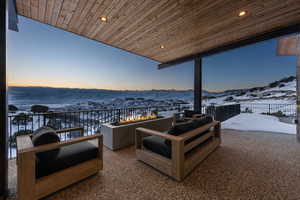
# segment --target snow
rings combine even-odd
[[[204,105],[216,104],[217,105],[224,105],[230,103],[252,104],[295,104],[296,100],[296,82],[294,79],[293,81],[287,82],[282,82],[279,84],[283,87],[276,86],[278,87],[271,88],[268,86],[264,86],[263,90],[247,91],[245,91],[245,94],[241,96],[228,92],[225,91],[217,96],[218,95],[214,96],[217,98],[209,99],[204,99],[203,101]],[[230,96],[234,98],[234,100],[227,102],[224,100],[229,97],[231,97]],[[245,90],[247,89],[242,89]]]
[[[291,124],[280,122],[278,118],[273,116],[259,114],[253,113],[242,113],[230,119],[229,119],[222,123],[222,128],[225,129],[245,130],[246,131],[261,131],[274,132],[292,134],[296,134],[296,124]]]
[[[264,91],[282,91],[280,90],[287,91],[296,91],[296,82],[295,80],[287,83],[283,83],[284,85],[284,87],[279,87],[271,88]]]

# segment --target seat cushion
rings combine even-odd
[[[65,169],[67,168],[83,162],[97,158],[99,152],[98,151],[98,147],[95,145],[89,142],[80,142],[82,143],[78,143],[66,146],[60,148],[60,150],[56,158],[51,160],[37,160],[36,169],[36,177],[39,178],[49,175],[60,170]]]
[[[159,154],[167,158],[171,158],[171,146],[166,144],[165,141],[165,139],[157,136],[148,136],[143,138],[143,145],[146,149],[158,154]]]
[[[56,133],[55,130],[49,127],[44,126],[34,131],[32,138],[32,142],[34,146],[38,146],[53,143],[60,142],[60,138],[59,137]],[[39,153],[37,153],[37,155],[38,159],[43,160],[51,160],[55,158],[58,154],[60,150],[61,149],[56,149],[48,151]]]

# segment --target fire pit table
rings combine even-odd
[[[172,125],[173,117],[157,117],[159,118],[143,120],[126,122],[127,123],[111,123],[103,124],[101,130],[102,135],[103,133],[103,144],[108,148],[114,151],[135,144],[135,129],[139,127],[147,128],[156,130],[160,131],[164,131],[168,130],[171,126]]]

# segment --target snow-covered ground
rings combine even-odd
[[[210,104],[220,105],[236,103],[247,104],[251,103],[260,104],[295,104],[296,100],[296,82],[295,77],[288,77],[272,83],[266,86],[258,87],[254,88],[226,91],[213,95],[209,95],[209,97],[204,97],[203,101],[204,105],[212,105]]]
[[[278,118],[273,116],[253,113],[241,113],[241,114],[229,119],[222,123],[222,128],[225,129],[245,130],[246,131],[261,131],[274,132],[292,134],[296,134],[296,124],[291,124],[280,122]]]

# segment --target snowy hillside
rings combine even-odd
[[[234,90],[228,91],[223,92],[216,95],[205,96],[203,100],[204,105],[208,105],[215,104],[220,105],[236,103],[240,103],[245,104],[249,103],[272,104],[295,104],[296,100],[296,82],[295,77],[291,76],[292,77],[285,78],[278,81],[273,82],[266,86],[247,89]]]

